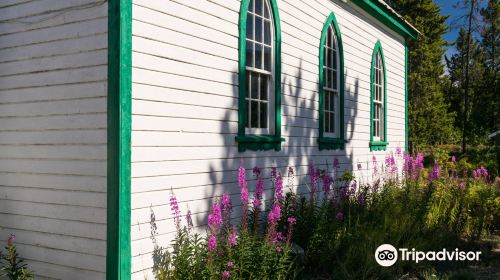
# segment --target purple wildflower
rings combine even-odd
[[[233,262],[229,261],[226,263],[226,265],[227,267],[232,268],[234,266]]]
[[[399,147],[397,147],[396,150],[396,155],[401,156],[402,152],[401,148]]]
[[[180,230],[180,218],[181,214],[179,208],[179,207],[175,194],[172,192],[171,191],[170,198],[170,204],[172,216],[174,217],[174,220],[177,230]]]
[[[226,279],[230,278],[231,275],[229,271],[224,270],[222,273],[222,279]]]
[[[456,161],[456,157],[453,155],[452,154],[451,161],[453,163],[457,162]]]
[[[236,246],[237,242],[237,234],[235,230],[234,231],[234,228],[228,236],[228,243],[230,247],[232,247]]]
[[[215,229],[221,226],[222,226],[223,221],[222,218],[221,208],[220,204],[218,200],[217,199],[212,207],[212,212],[208,217],[208,225],[213,229]]]
[[[378,167],[377,158],[374,156],[372,156],[373,173],[374,175],[378,174]]]
[[[415,163],[415,168],[417,169],[421,169],[423,168],[424,158],[423,154],[422,153],[418,153],[415,160],[414,159]]]
[[[336,157],[334,157],[333,163],[333,167],[334,169],[338,169],[340,168],[340,164],[338,158]]]
[[[458,186],[458,187],[460,190],[464,190],[466,186],[466,182],[461,182]]]
[[[210,252],[214,252],[216,250],[217,244],[217,239],[215,235],[210,235],[208,242],[208,249]]]
[[[325,198],[327,198],[331,190],[332,179],[330,175],[325,174],[322,178],[323,184],[323,189]]]
[[[430,174],[429,175],[429,180],[435,180],[439,179],[440,175],[440,167],[437,161],[435,161],[435,163]]]
[[[273,204],[272,208],[268,215],[268,220],[269,224],[275,224],[281,217],[281,209],[279,205],[280,204],[274,203],[276,204]]]
[[[276,176],[275,191],[275,200],[279,202],[283,200],[283,180],[281,174],[278,173],[277,178]]]
[[[249,197],[248,196],[248,189],[246,177],[246,171],[244,167],[240,165],[239,170],[238,180],[239,184],[241,193],[241,200],[243,204],[248,204]]]
[[[296,218],[292,217],[289,217],[287,220],[287,222],[291,225],[297,224],[296,223]]]
[[[224,192],[222,196],[222,201],[221,199],[222,206],[222,210],[231,210],[232,208],[231,198],[230,197],[227,192]]]
[[[16,238],[17,237],[13,234],[10,234],[7,240],[7,245],[10,246],[13,244]]]
[[[342,212],[338,212],[336,215],[336,217],[335,217],[337,221],[342,221],[344,218],[344,216]]]
[[[277,175],[277,168],[275,167],[271,167],[271,171],[270,178],[273,183],[274,183],[275,180]]]
[[[185,217],[188,228],[190,231],[193,227],[192,214],[190,210],[188,210]]]

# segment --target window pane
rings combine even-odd
[[[325,98],[324,103],[324,108],[325,110],[329,110],[330,96],[328,92],[325,92],[324,95]]]
[[[325,87],[330,88],[332,81],[329,79],[331,79],[330,70],[329,71],[327,67],[324,71],[325,73]]]
[[[268,98],[268,77],[264,75],[261,75],[260,86],[260,100],[267,100]]]
[[[336,53],[335,49],[332,49],[332,55],[333,65],[332,63],[333,68],[337,69],[337,60]]]
[[[332,71],[333,77],[332,88],[336,89],[337,87],[337,73],[336,71]]]
[[[259,91],[258,79],[259,75],[257,74],[252,74],[251,77],[251,98],[254,99],[258,99],[258,89]]]
[[[253,67],[257,68],[262,69],[262,45],[258,44],[255,44],[255,66]]]
[[[250,120],[251,108],[251,104],[249,100],[247,103],[247,114],[245,115],[245,119],[244,124],[245,122],[245,127],[250,127]]]
[[[264,43],[267,45],[271,45],[271,25],[270,21],[264,21]]]
[[[330,132],[330,114],[329,112],[325,112],[325,132]]]
[[[264,47],[264,70],[271,71],[271,59],[272,61],[271,50],[273,50],[269,47]]]
[[[326,48],[327,50],[325,59],[326,61],[326,66],[330,68],[332,67],[331,64],[331,53],[330,49]]]
[[[269,9],[267,0],[266,3],[264,5],[264,17],[270,19]]]
[[[335,94],[331,93],[330,92],[331,97],[330,95],[330,109],[331,111],[335,111]]]
[[[262,35],[262,19],[259,17],[255,17],[255,41],[259,42],[263,42]]]
[[[248,14],[246,25],[246,35],[247,39],[252,39],[252,41],[254,37],[253,32],[253,26],[254,16],[250,14]]]
[[[251,101],[251,127],[254,128],[258,127],[258,101]]]
[[[250,85],[252,84],[250,83],[251,77],[251,72],[247,72],[245,84],[246,84],[247,90],[245,94],[246,99],[247,98],[249,97],[249,93],[251,90]]]
[[[267,122],[268,118],[267,111],[267,105],[269,104],[261,102],[260,105],[260,127],[263,128],[267,128]]]
[[[263,5],[262,1],[264,0],[254,0],[255,2],[255,13],[261,15],[263,15]]]
[[[255,11],[254,10],[254,0],[250,0],[249,6],[248,10],[251,12]]]
[[[254,43],[247,41],[246,44],[246,66],[252,67],[254,66],[253,59],[254,61],[253,56]]]

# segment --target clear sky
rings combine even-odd
[[[459,2],[463,2],[463,0],[460,1],[456,0],[434,0],[435,3],[441,7],[441,14],[446,15],[450,15],[447,21],[447,25],[450,27],[451,24],[454,23],[454,27],[453,25],[444,36],[445,40],[449,42],[454,43],[457,38],[460,27],[460,24],[464,24],[460,20],[466,12],[466,11],[462,9],[458,9],[454,7]],[[446,52],[446,54],[448,57],[455,53],[456,51],[454,46],[450,46]],[[481,7],[485,7],[487,4],[487,0],[482,0],[481,4],[480,2]]]

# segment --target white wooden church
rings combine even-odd
[[[150,238],[150,213],[154,210],[159,233],[158,240],[167,247],[175,231],[168,203],[171,190],[175,193],[183,210],[191,209],[195,223],[202,231],[211,200],[225,191],[238,197],[237,170],[241,163],[249,170],[256,165],[262,168],[276,167],[283,172],[289,165],[296,170],[295,183],[298,192],[305,185],[308,161],[326,169],[335,156],[340,160],[341,169],[354,170],[359,178],[369,176],[373,157],[382,162],[386,155],[407,146],[407,42],[418,38],[418,31],[381,0],[14,0],[1,0],[0,5],[0,241],[15,233],[19,252],[40,279],[153,279],[151,274],[153,245]]]

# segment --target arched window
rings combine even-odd
[[[345,143],[344,136],[344,123],[343,119],[344,113],[344,84],[343,61],[343,52],[341,36],[339,28],[333,13],[331,13],[327,19],[322,32],[320,40],[319,59],[319,134],[318,142],[320,150],[327,149],[342,149]]]
[[[377,41],[372,55],[371,76],[371,129],[370,146],[371,150],[385,150],[387,145],[386,122],[386,75],[384,59],[382,48],[380,41]]]
[[[280,78],[281,70],[281,49],[279,17],[275,0],[242,0],[240,15],[239,62],[239,120],[238,135],[236,139],[240,151],[251,150],[265,150],[272,149],[279,150],[284,139],[281,138],[281,122],[280,118],[281,90]]]

